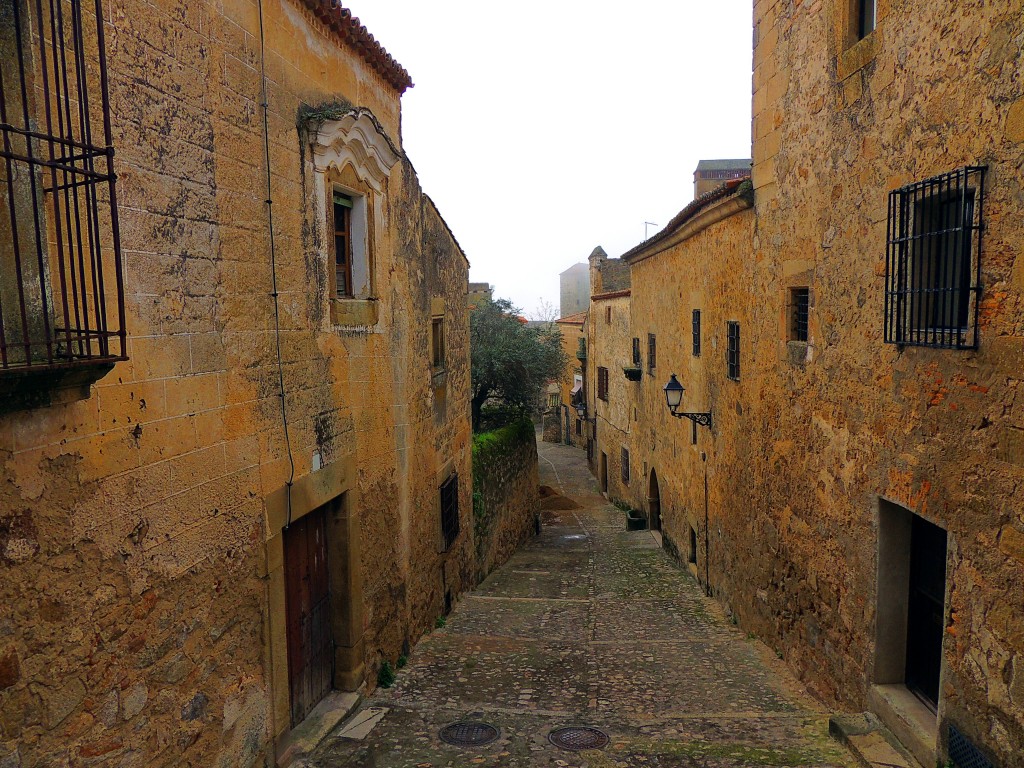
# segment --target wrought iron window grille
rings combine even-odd
[[[55,371],[73,382],[95,380],[126,355],[125,308],[111,134],[102,5],[75,0],[0,0],[0,184],[0,377]],[[93,367],[95,374],[81,376],[83,367]]]
[[[460,532],[458,486],[458,473],[454,473],[440,486],[441,521],[444,546],[445,551],[449,550],[456,540]]]
[[[982,291],[981,268],[985,166],[968,166],[957,170],[905,186],[890,193],[888,201],[884,333],[885,342],[899,345],[957,349],[978,349],[978,321]]]
[[[598,377],[597,382],[597,395],[600,400],[608,401],[609,395],[609,375],[607,367],[597,367],[597,373]]]
[[[656,339],[656,335],[652,333],[648,333],[648,370],[652,375],[656,367],[657,350]]]
[[[809,288],[804,287],[790,288],[789,320],[790,318],[789,341],[809,342]]]
[[[740,379],[740,327],[738,322],[730,320],[727,324],[727,337],[728,341],[727,350],[727,374],[729,379],[737,381]]]
[[[701,310],[695,308],[692,312],[692,355],[698,358],[701,354]]]

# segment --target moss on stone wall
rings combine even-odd
[[[472,448],[474,532],[476,544],[477,566],[481,578],[506,560],[532,531],[539,506],[538,483],[538,461],[534,428],[530,419],[523,417],[503,427],[474,435]]]

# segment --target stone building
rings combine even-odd
[[[747,177],[751,174],[751,158],[743,159],[708,159],[700,160],[694,172],[694,200],[730,181]]]
[[[638,367],[639,341],[633,338],[630,314],[630,290],[626,288],[592,295],[587,327],[588,373],[586,384],[588,415],[593,443],[590,454],[600,489],[612,498],[625,498],[630,485],[635,479],[635,469],[631,475],[629,437],[633,414],[635,387],[633,371]],[[600,270],[594,266],[595,284],[602,285]],[[604,263],[618,266],[626,264],[617,259]]]
[[[1021,765],[1024,745],[1024,510],[1015,494],[1024,479],[1024,413],[1016,393],[1024,354],[1022,325],[1024,113],[1019,67],[1024,24],[1018,3],[918,4],[822,2],[806,4],[759,0],[754,4],[753,197],[742,183],[697,198],[667,229],[631,251],[633,335],[656,334],[657,368],[638,391],[630,461],[651,467],[641,489],[630,486],[631,500],[661,522],[666,541],[748,629],[772,644],[813,691],[839,708],[875,713],[926,766],[951,759],[954,765]],[[711,429],[670,416],[662,388],[673,373],[687,390],[680,411],[711,414]]]
[[[468,283],[467,300],[471,310],[475,308],[480,301],[493,301],[493,288],[490,284],[482,282],[472,282]]]
[[[58,3],[0,2],[3,92],[10,121],[1,128],[13,151],[3,163],[0,223],[0,349],[0,765],[263,765],[288,747],[290,732],[330,689],[359,690],[429,629],[472,578],[467,261],[401,150],[400,97],[412,80],[345,8],[312,0],[174,3],[107,0],[97,28],[96,3],[63,20],[67,40],[40,33]],[[62,81],[52,62],[83,76]]]
[[[975,747],[998,765],[1021,765],[1024,740],[1024,512],[1016,492],[1024,478],[1024,411],[1017,392],[1022,356],[1024,105],[1021,70],[1024,17],[1018,0],[982,4],[827,2],[819,9],[766,1],[755,3],[753,173],[758,231],[754,246],[757,315],[746,336],[758,395],[743,404],[748,444],[761,461],[743,464],[759,499],[722,526],[740,541],[763,541],[759,554],[738,547],[721,584],[743,619],[773,640],[810,686],[845,705],[875,711],[928,766],[937,757],[968,766]]]
[[[586,311],[588,307],[591,290],[589,282],[589,265],[580,261],[559,274],[560,286],[560,299],[559,316],[564,317]]]
[[[650,528],[662,531],[663,542],[685,562],[701,568],[700,579],[706,582],[707,509],[717,509],[721,501],[712,497],[705,502],[705,493],[726,491],[732,479],[719,476],[718,450],[742,443],[742,379],[730,369],[735,323],[741,328],[749,324],[748,275],[752,265],[751,253],[753,229],[752,194],[749,180],[736,179],[700,197],[677,214],[662,230],[621,257],[631,266],[633,285],[628,309],[635,352],[633,365],[638,383],[620,389],[618,409],[635,412],[624,445],[631,455],[631,483],[616,488],[614,495],[645,513]],[[686,389],[680,412],[713,412],[713,430],[684,419],[673,419],[666,405],[664,387],[673,375]],[[599,450],[606,451],[604,439],[599,428]]]
[[[558,442],[581,447],[586,446],[586,434],[584,421],[580,418],[575,409],[574,404],[579,398],[584,397],[584,385],[586,353],[586,334],[587,312],[582,312],[555,320],[562,335],[563,350],[569,360],[559,387]]]

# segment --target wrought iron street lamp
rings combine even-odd
[[[696,424],[708,427],[710,429],[712,425],[712,416],[711,412],[701,413],[679,412],[685,389],[678,380],[675,374],[672,374],[669,381],[663,388],[665,393],[668,407],[672,416],[678,418],[688,418]]]

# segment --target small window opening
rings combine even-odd
[[[628,485],[630,480],[630,457],[628,449],[622,446],[620,455],[621,471],[621,480],[624,485]]]
[[[809,288],[805,287],[790,288],[789,315],[789,341],[807,342],[809,338],[808,330],[809,310]]]
[[[440,487],[441,523],[445,552],[452,547],[460,532],[458,501],[458,473],[454,473]]]
[[[858,40],[865,38],[875,29],[877,18],[877,0],[857,0],[858,12]]]
[[[640,342],[639,338],[634,337],[632,340],[632,361],[634,366],[639,367],[642,365],[642,359]]]
[[[695,308],[692,312],[692,356],[699,357],[701,353],[701,310]]]
[[[728,333],[727,360],[728,378],[737,381],[740,379],[740,326],[738,322],[734,321],[728,321],[727,326]]]
[[[352,285],[352,241],[351,214],[353,206],[353,201],[351,197],[336,190],[333,195],[335,254],[335,289],[337,298],[346,298],[353,296]]]
[[[648,333],[648,371],[653,374],[656,367],[656,354],[657,350],[656,345],[656,336],[652,333]]]
[[[606,324],[610,324],[612,316],[612,307],[608,306],[605,310],[605,320]]]
[[[695,565],[697,564],[697,536],[696,531],[693,526],[689,526],[689,549],[688,562]]]
[[[437,317],[432,319],[432,364],[435,369],[443,368],[445,364],[445,350],[444,327],[444,321],[443,317]]]

